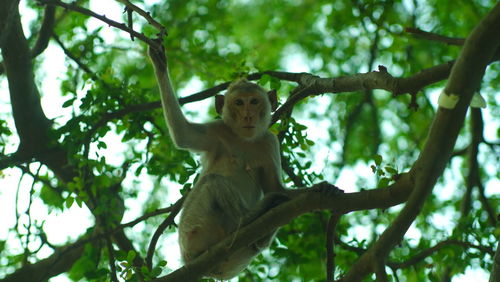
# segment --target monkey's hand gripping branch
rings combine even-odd
[[[165,73],[167,72],[167,59],[165,51],[165,49],[162,44],[162,39],[160,38],[155,38],[157,39],[153,39],[154,44],[148,44],[148,50],[149,58],[150,56],[152,62],[155,66],[155,70],[158,71]]]
[[[321,193],[327,197],[329,197],[344,194],[344,191],[336,186],[325,181],[313,185],[311,188],[286,189],[286,195],[293,199],[305,193],[311,192],[320,193]]]
[[[310,188],[311,189],[320,193],[323,193],[328,196],[332,196],[342,194],[344,193],[344,191],[336,186],[325,181],[324,181],[317,184]]]

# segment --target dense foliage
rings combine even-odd
[[[165,27],[168,33],[164,40],[172,78],[188,116],[194,121],[206,121],[217,118],[210,99],[231,80],[247,75],[266,88],[278,90],[281,106],[296,94],[302,97],[281,112],[271,130],[281,138],[284,182],[291,189],[327,180],[346,191],[345,208],[316,206],[312,212],[299,215],[282,227],[269,251],[264,251],[240,277],[239,281],[325,281],[328,272],[337,280],[353,269],[363,269],[366,281],[387,276],[394,281],[448,281],[464,273],[488,273],[495,267],[493,259],[500,234],[498,225],[500,137],[498,99],[500,75],[498,34],[482,40],[497,41],[480,85],[474,74],[463,77],[466,88],[449,76],[452,67],[460,70],[455,60],[465,52],[464,41],[495,6],[496,0],[458,0],[451,3],[440,0],[377,1],[269,0],[173,0],[165,1],[132,1]],[[163,120],[155,78],[147,56],[147,45],[138,38],[72,8],[81,7],[125,24],[153,39],[160,31],[137,13],[132,13],[133,27],[123,11],[128,1],[76,1],[64,8],[60,1],[25,1],[3,0],[0,15],[0,42],[3,63],[0,67],[0,151],[0,198],[16,195],[15,202],[0,209],[16,209],[0,228],[0,281],[37,281],[63,274],[73,280],[142,279],[166,275],[179,265],[164,255],[178,250],[166,241],[175,240],[174,216],[180,211],[178,199],[190,189],[200,169],[197,156],[174,148]],[[486,108],[469,108],[457,139],[440,126],[437,100],[444,88],[480,93],[486,102]],[[52,243],[56,234],[45,229],[44,222],[76,208],[89,212],[73,221],[88,224],[80,234],[68,233],[62,225],[57,233],[72,237],[61,245]],[[412,226],[403,238],[392,237],[388,248],[376,245],[382,235],[396,225],[413,190],[430,189],[418,197],[422,203],[405,223]],[[435,180],[420,184],[431,173],[419,175],[419,161],[428,158],[427,147],[437,155]],[[408,188],[395,191],[395,199],[370,198],[369,190],[382,193],[403,186]],[[320,81],[318,77],[331,79],[331,88],[313,87],[309,83]],[[429,131],[433,122],[443,142],[435,141]],[[467,62],[483,60],[481,52],[473,53]],[[369,253],[377,262],[359,260]],[[355,75],[364,73],[385,76],[372,78]],[[162,237],[152,239],[161,224]],[[294,76],[304,71],[315,76]],[[333,252],[324,246],[334,241]],[[497,10],[493,25],[500,21]]]

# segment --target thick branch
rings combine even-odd
[[[32,50],[32,56],[35,57],[42,53],[47,47],[54,29],[55,21],[55,10],[56,10],[54,6],[47,6],[44,11],[44,16],[42,24],[38,34],[37,40]]]
[[[273,121],[278,120],[284,112],[305,97],[327,93],[338,93],[374,89],[383,89],[398,94],[413,93],[433,83],[443,80],[447,78],[454,62],[448,62],[424,70],[412,76],[405,78],[394,78],[386,72],[372,72],[347,76],[336,78],[322,78],[306,73],[295,73],[271,71],[267,71],[259,73],[255,73],[248,76],[248,80],[256,80],[267,74],[280,79],[301,84],[309,84],[313,86],[303,91],[297,91],[298,96],[288,101],[277,110],[273,116]],[[156,109],[161,107],[160,101],[156,101],[143,104],[134,105],[111,113],[106,114],[99,120],[88,135],[92,135],[97,129],[113,119],[117,119],[131,113]],[[225,90],[229,86],[230,82],[226,82],[210,88],[178,99],[181,105],[204,100],[217,94]]]
[[[13,273],[1,279],[0,282],[36,281],[44,281],[51,277],[52,277],[69,270],[73,264],[82,254],[84,245],[77,241],[77,242],[63,247],[57,248],[53,254],[47,258],[40,261],[34,264],[29,264],[17,270]]]
[[[0,170],[2,170],[8,167],[12,167],[14,166],[32,162],[34,160],[32,157],[18,154],[16,153],[12,153],[14,154],[4,155],[0,155]]]
[[[39,94],[35,84],[31,58],[31,52],[23,32],[18,9],[16,4],[15,9],[0,9],[0,19],[2,26],[7,27],[1,30],[2,38],[6,38],[1,46],[0,45],[4,60],[4,64],[9,86],[10,98],[16,128],[21,141],[20,151],[29,155],[39,151],[40,147],[48,143],[48,138],[47,134],[51,124],[43,112],[40,102]],[[12,21],[5,26],[4,20]],[[17,1],[4,1],[13,3]]]
[[[47,7],[44,12],[44,16],[42,24],[40,29],[37,35],[37,39],[34,46],[31,51],[31,54],[33,58],[37,57],[40,54],[47,48],[54,26],[55,22],[55,7]],[[3,74],[5,70],[4,67],[3,62],[0,62],[0,74]]]
[[[18,1],[5,1],[5,9],[0,9],[0,32],[2,41],[1,48],[8,81],[12,111],[20,142],[19,148],[10,163],[6,160],[5,165],[16,163],[20,160],[30,161],[35,158],[39,160],[46,165],[64,182],[71,181],[76,175],[77,169],[68,161],[69,155],[57,142],[57,136],[50,135],[51,123],[44,114],[40,102],[40,96],[34,80],[31,52],[22,30],[18,8]],[[72,259],[72,253],[77,258],[81,252],[74,252],[73,248],[64,253],[69,252],[69,256],[60,262],[52,256],[35,264],[20,269],[11,277],[28,277],[34,273],[38,273],[38,279],[47,269],[46,279],[67,270],[76,259]],[[45,265],[46,261],[63,265],[53,270]],[[26,278],[17,281],[33,281],[35,280]]]
[[[452,70],[446,89],[446,93],[458,95],[460,100],[453,110],[439,108],[429,133],[425,147],[411,170],[411,176],[415,181],[415,187],[407,203],[398,216],[375,244],[358,260],[345,277],[345,281],[359,281],[369,273],[375,271],[373,261],[385,260],[392,249],[401,240],[411,224],[419,213],[424,203],[444,169],[452,152],[456,139],[464,121],[466,112],[473,94],[478,88],[486,67],[493,57],[500,44],[500,38],[496,35],[500,27],[500,4],[497,4],[489,14],[481,21],[468,38],[460,55]]]
[[[44,277],[51,277],[64,272],[68,271],[72,264],[81,254],[84,245],[93,242],[104,239],[108,236],[112,235],[118,246],[126,251],[135,249],[130,241],[125,235],[123,231],[124,228],[131,227],[153,216],[169,212],[171,212],[180,201],[177,202],[170,207],[156,210],[148,213],[138,218],[127,223],[122,224],[107,233],[96,234],[86,238],[83,238],[74,243],[56,249],[54,254],[47,258],[38,262],[19,269],[14,273],[0,280],[0,282],[11,281],[38,281],[38,280],[30,277],[40,278],[40,275],[44,273]],[[143,265],[144,263],[140,257],[137,255],[134,261],[137,265]]]
[[[242,247],[250,245],[256,238],[261,238],[273,230],[288,223],[299,215],[317,210],[330,210],[335,213],[340,214],[348,213],[353,211],[378,208],[387,208],[404,202],[407,198],[412,188],[412,184],[410,178],[405,173],[396,183],[388,187],[354,193],[348,193],[340,195],[326,195],[316,190],[310,190],[299,194],[292,200],[284,203],[272,209],[255,221],[248,225],[239,229],[236,234],[232,234],[208,250],[190,263],[166,276],[159,278],[154,281],[195,281],[208,271],[226,258],[232,253]]]

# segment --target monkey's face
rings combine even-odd
[[[227,95],[223,110],[223,120],[238,136],[245,140],[252,140],[262,135],[268,128],[270,121],[270,103],[264,93],[252,93],[240,92],[238,93],[231,93],[231,95]]]

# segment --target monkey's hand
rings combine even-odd
[[[153,46],[151,45],[148,46],[148,54],[157,72],[166,72],[167,68],[167,58],[165,52],[165,50],[162,44],[162,42],[160,38],[156,38],[158,39],[154,39],[154,40],[157,44]]]
[[[269,209],[277,206],[281,204],[290,200],[291,198],[287,195],[285,193],[279,192],[271,192],[267,194],[266,194],[263,200],[261,200],[265,203],[264,205]]]
[[[342,194],[345,192],[336,186],[325,181],[324,181],[317,184],[316,183],[313,187],[309,188],[314,190],[312,191],[316,191],[324,194],[328,196],[332,196]]]
[[[253,210],[248,213],[242,221],[244,225],[248,224],[256,219],[265,213],[269,210],[281,204],[290,200],[291,198],[287,195],[283,193],[279,192],[270,192],[272,193],[267,193],[264,197],[257,205]]]

